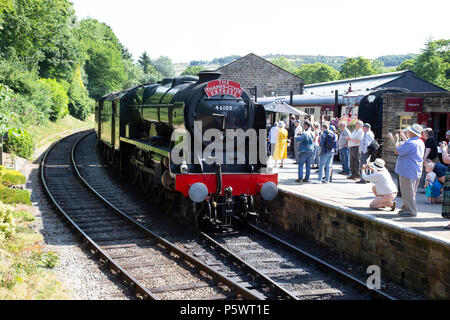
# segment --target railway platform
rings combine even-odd
[[[337,174],[342,167],[338,164],[334,165],[333,183],[299,183],[295,181],[298,176],[297,165],[290,159],[285,159],[284,168],[278,168],[279,176],[279,195],[273,203],[268,204],[269,219],[271,223],[312,242],[359,265],[367,267],[375,265],[379,267],[382,278],[401,285],[431,299],[450,299],[450,230],[443,229],[450,221],[441,217],[441,204],[429,205],[425,204],[425,193],[417,192],[418,217],[402,217],[397,214],[402,204],[401,197],[396,198],[397,210],[393,212],[389,209],[381,210],[371,210],[368,205],[373,199],[372,184],[358,184],[353,180],[348,180],[346,176]],[[310,180],[317,181],[317,170],[312,170]]]
[[[318,183],[299,183],[295,182],[298,175],[298,166],[290,159],[286,159],[284,168],[278,168],[279,174],[279,185],[284,188],[307,195],[332,204],[352,209],[357,211],[362,214],[371,216],[381,220],[387,223],[392,223],[407,227],[440,239],[446,242],[450,245],[450,230],[444,229],[445,226],[450,224],[450,220],[443,219],[441,215],[442,204],[437,204],[429,205],[425,204],[426,200],[425,193],[419,191],[416,197],[416,201],[418,209],[418,213],[417,217],[400,217],[397,213],[402,205],[402,197],[396,197],[397,209],[393,212],[388,209],[382,210],[370,210],[369,205],[374,198],[372,191],[373,184],[369,183],[363,184],[357,184],[354,180],[350,180],[344,175],[337,174],[341,169],[340,164],[333,164],[333,182],[328,184]],[[318,176],[317,169],[312,169],[310,181],[317,181]],[[395,184],[397,180],[393,176]]]

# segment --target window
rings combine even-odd
[[[400,129],[405,129],[410,126],[411,126],[412,122],[412,116],[401,116],[400,119]]]

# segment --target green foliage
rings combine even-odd
[[[153,61],[153,66],[156,70],[158,72],[164,76],[165,77],[172,77],[175,75],[175,71],[172,62],[170,58],[165,56],[160,56],[160,57]]]
[[[19,185],[26,183],[26,179],[19,171],[15,170],[7,169],[3,166],[0,166],[0,183],[6,186]]]
[[[0,203],[0,240],[11,237],[15,232],[15,225],[13,217],[13,213],[9,206],[6,205],[1,202]]]
[[[89,98],[88,93],[82,81],[82,74],[81,69],[82,68],[78,67],[70,84],[68,92],[69,102],[68,106],[70,114],[74,117],[84,121],[87,117],[93,111],[94,107],[94,102]]]
[[[192,75],[196,76],[199,72],[203,71],[205,69],[201,66],[190,66],[186,69],[185,69],[181,75]]]
[[[51,99],[50,114],[50,120],[55,121],[64,117],[69,113],[68,108],[69,99],[67,95],[67,90],[59,83],[54,79],[40,79],[39,81],[44,88],[45,86],[50,95]]]
[[[55,267],[59,260],[59,256],[57,253],[50,251],[41,251],[27,250],[18,254],[12,255],[12,265],[6,270],[0,272],[0,286],[11,289],[18,284],[24,282],[26,278],[32,275],[37,274],[43,269],[51,269]]]
[[[72,32],[74,19],[72,6],[70,2],[66,0],[14,0],[12,9],[2,15],[4,20],[2,34],[0,38],[0,46],[8,59],[15,56],[26,63],[28,69],[35,70],[40,66],[40,73],[42,77],[54,77],[61,78],[70,73],[73,68],[74,63],[78,62],[77,47],[77,42]]]
[[[376,59],[371,61],[371,66],[374,72],[374,74],[380,74],[388,72],[384,65],[383,61]]]
[[[282,56],[283,57],[276,58],[270,61],[273,63],[273,64],[287,71],[292,73],[295,72],[296,68],[296,66],[293,62]]]
[[[139,58],[138,62],[139,64],[142,68],[144,73],[149,73],[149,67],[153,67],[152,64],[152,62],[149,56],[145,50],[142,55]]]
[[[428,40],[421,54],[417,58],[415,64],[414,62],[413,70],[417,76],[444,88],[450,91],[450,39],[442,39],[440,40]]]
[[[31,205],[30,194],[31,193],[27,190],[19,189],[14,189],[6,187],[2,185],[0,185],[0,201],[6,204],[15,204],[19,203],[24,204]]]
[[[385,67],[396,67],[401,65],[404,61],[414,59],[419,55],[410,53],[409,54],[399,55],[391,55],[381,56],[376,59],[377,60],[381,61]]]
[[[25,158],[30,158],[33,152],[34,148],[34,144],[32,136],[25,130],[15,127],[8,129],[8,140],[4,144],[6,152],[14,153],[20,157]]]
[[[83,53],[82,55],[85,60],[84,68],[88,78],[87,88],[91,97],[98,99],[107,93],[123,89],[124,84],[127,80],[127,76],[122,55],[123,47],[120,43],[110,27],[104,23],[101,23],[94,19],[85,19],[80,22],[80,27],[77,31]]]
[[[414,68],[416,61],[413,59],[409,59],[404,61],[396,68],[396,71],[410,70],[414,70]]]
[[[375,74],[375,72],[372,67],[370,60],[360,57],[355,58],[347,58],[342,66],[340,71],[341,79],[355,78],[358,77],[367,76]]]
[[[0,113],[2,113],[7,112],[7,111],[12,109],[12,106],[16,98],[15,99],[14,91],[7,86],[0,83]]]
[[[18,219],[22,221],[29,222],[31,222],[35,220],[35,218],[32,213],[31,213],[27,211],[14,211],[13,214],[14,218]],[[17,228],[16,229],[17,231]]]
[[[311,84],[332,81],[339,79],[339,71],[338,71],[332,67],[322,63],[317,62],[313,64],[304,64],[293,73],[305,80],[305,84]]]

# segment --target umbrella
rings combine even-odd
[[[304,116],[308,114],[304,112],[296,109],[283,101],[277,100],[273,102],[265,105],[264,106],[265,110],[268,111],[276,113],[290,114]]]

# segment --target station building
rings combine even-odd
[[[304,111],[313,116],[320,121],[328,121],[335,116],[340,117],[345,114],[352,116],[358,116],[358,106],[361,99],[372,91],[383,88],[395,88],[406,89],[412,92],[442,92],[446,90],[429,82],[417,77],[412,70],[401,71],[362,77],[347,79],[315,84],[305,85],[304,90],[305,99],[304,104],[309,99],[305,96],[310,96],[312,102],[318,101],[317,97],[321,97],[321,100],[329,103],[319,105],[316,103],[309,105],[302,105],[298,107],[306,109]],[[336,110],[335,106],[335,98],[336,94],[339,98]]]
[[[446,91],[444,92],[423,92],[405,93],[383,94],[383,105],[382,131],[381,140],[385,147],[382,148],[381,155],[386,162],[386,166],[390,169],[394,170],[397,157],[394,152],[392,144],[388,142],[386,137],[389,132],[394,133],[399,129],[403,129],[414,123],[418,123],[425,126],[433,129],[436,138],[438,142],[445,141],[447,130],[450,130],[450,92]]]

